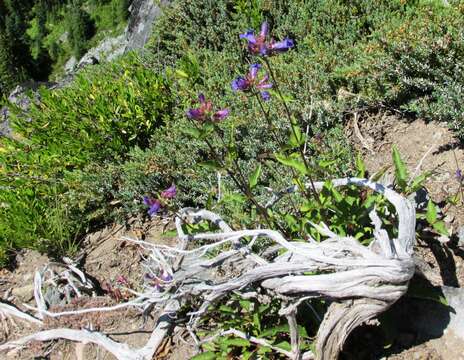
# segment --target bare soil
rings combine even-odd
[[[424,184],[430,198],[440,206],[443,219],[451,235],[449,242],[430,231],[430,236],[418,237],[415,253],[429,264],[434,274],[435,281],[429,286],[443,286],[464,287],[464,249],[459,247],[457,235],[458,229],[464,225],[464,204],[451,205],[447,200],[461,190],[455,176],[456,170],[464,167],[464,147],[443,123],[427,122],[420,119],[412,121],[405,120],[392,113],[365,114],[358,115],[347,125],[346,132],[353,145],[361,153],[370,176],[388,166],[387,176],[393,179],[392,145],[396,146],[408,168],[410,174],[418,175],[424,172],[433,173]],[[432,337],[424,337],[403,325],[417,321],[419,315],[425,323],[432,313],[429,307],[431,302],[422,302],[410,299],[402,299],[391,308],[389,316],[394,318],[396,314],[401,313],[403,317],[397,317],[397,322],[394,326],[395,334],[390,347],[381,351],[385,355],[379,355],[379,350],[383,345],[378,342],[375,346],[364,337],[370,333],[361,332],[360,337],[350,345],[354,348],[359,348],[360,344],[370,344],[367,348],[371,351],[371,355],[364,358],[369,359],[382,358],[400,360],[419,359],[442,360],[453,359],[464,359],[464,349],[460,340],[445,330],[442,334]],[[403,313],[404,308],[411,309],[410,313]]]

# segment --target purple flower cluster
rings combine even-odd
[[[254,55],[269,56],[278,53],[284,52],[294,47],[294,41],[288,38],[277,42],[272,39],[268,39],[268,34],[269,30],[268,23],[264,22],[261,27],[260,33],[256,36],[253,30],[249,30],[245,34],[241,34],[239,38],[248,40],[248,49],[250,53]],[[260,79],[257,75],[262,67],[260,64],[251,64],[249,72],[246,76],[241,76],[232,81],[231,86],[234,91],[252,92],[256,91],[260,93],[261,97],[266,101],[270,99],[270,93],[266,90],[272,88],[273,84],[269,82],[269,76],[266,72]],[[226,108],[219,110],[213,110],[213,105],[211,101],[207,101],[204,95],[200,93],[198,101],[200,106],[196,108],[191,108],[186,112],[187,118],[201,122],[211,122],[216,123],[221,121],[229,115],[229,110]],[[153,203],[152,205],[154,210],[159,211],[156,208],[159,204]]]
[[[187,117],[201,122],[218,122],[222,120],[229,115],[229,109],[224,109],[216,111],[213,110],[213,106],[211,101],[207,101],[204,95],[200,93],[199,96],[199,102],[200,106],[197,108],[192,108],[187,111]]]
[[[250,30],[245,33],[240,35],[240,39],[246,39],[248,42],[248,49],[250,53],[254,55],[269,56],[278,53],[287,51],[292,48],[294,44],[293,40],[286,38],[282,41],[276,42],[272,39],[268,40],[268,26],[267,22],[264,22],[261,27],[261,30],[259,34],[255,36],[254,31]]]
[[[165,285],[173,280],[173,278],[171,274],[165,270],[161,270],[160,274],[157,276],[147,273],[144,276],[145,281],[149,284],[149,286],[153,287],[155,291],[160,292],[164,290],[164,285]]]
[[[159,212],[163,205],[160,199],[148,197],[149,196],[144,196],[143,199],[144,204],[148,206],[149,207],[148,211],[148,215],[150,216],[154,216],[155,214]],[[177,192],[177,190],[175,184],[172,184],[169,188],[161,192],[160,197],[163,199],[171,199],[175,197]]]
[[[254,90],[259,91],[263,99],[266,101],[270,99],[270,93],[265,90],[273,87],[272,83],[269,83],[269,76],[266,72],[262,78],[258,78],[258,72],[263,67],[259,64],[251,64],[249,72],[245,77],[239,77],[232,81],[231,87],[235,91],[239,91],[248,92]]]

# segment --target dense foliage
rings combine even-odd
[[[91,212],[107,202],[109,194],[104,192],[102,198],[88,198],[81,192],[82,184],[77,179],[79,171],[90,164],[116,163],[130,158],[127,154],[133,147],[147,148],[152,130],[170,118],[171,105],[167,86],[162,78],[127,58],[123,63],[110,64],[79,75],[72,85],[55,91],[42,90],[40,103],[33,104],[26,115],[20,108],[12,108],[16,116],[13,124],[16,134],[15,139],[3,138],[0,150],[0,183],[2,187],[0,194],[0,243],[2,247],[35,247],[50,251],[67,251],[66,245],[88,229],[98,216]],[[92,193],[103,191],[93,184]],[[70,194],[76,194],[70,201]]]

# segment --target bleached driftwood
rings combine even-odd
[[[62,338],[74,341],[91,342],[100,345],[120,359],[131,360],[152,358],[162,340],[173,328],[173,316],[182,305],[198,306],[191,313],[188,328],[198,346],[202,344],[195,334],[199,321],[210,306],[231,293],[243,293],[246,297],[261,296],[273,296],[283,298],[285,305],[280,314],[288,319],[290,331],[292,351],[279,351],[291,359],[336,359],[352,330],[383,312],[405,293],[415,268],[412,256],[415,239],[415,210],[409,201],[392,190],[381,185],[364,179],[349,178],[333,180],[334,186],[356,185],[369,188],[383,195],[395,207],[398,218],[398,237],[391,240],[381,225],[381,221],[373,209],[370,215],[374,226],[374,240],[368,249],[352,237],[341,237],[331,232],[325,224],[314,225],[327,239],[320,243],[311,240],[305,243],[289,241],[278,232],[267,229],[233,231],[218,215],[205,210],[183,209],[175,220],[180,244],[176,248],[130,239],[126,239],[146,248],[149,254],[145,260],[144,267],[152,278],[156,278],[160,285],[155,288],[149,282],[144,284],[142,292],[131,291],[138,297],[130,302],[119,306],[137,305],[146,313],[157,308],[162,314],[147,344],[142,349],[131,349],[125,344],[117,343],[101,333],[78,330],[57,329],[38,333],[0,346],[0,350],[11,349],[23,345],[32,340],[48,340]],[[296,327],[296,313],[301,302],[309,298],[325,298],[330,300],[331,304],[321,323],[317,337],[316,354],[309,352],[302,354],[299,348],[300,341]],[[181,224],[205,220],[214,223],[221,231],[191,235],[184,234]],[[270,345],[265,339],[252,338],[235,329],[220,330],[216,336],[229,335],[244,337],[257,344]],[[62,316],[42,309],[41,288],[36,286],[37,307],[41,316]],[[282,195],[293,192],[297,188],[289,188],[274,197],[267,205],[272,206]],[[260,241],[266,241],[266,248],[258,254],[251,249]],[[216,257],[206,256],[212,250],[218,250]],[[315,183],[316,188],[322,187],[322,183]],[[320,274],[316,275],[304,275],[309,272]]]

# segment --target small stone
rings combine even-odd
[[[464,226],[461,226],[458,230],[458,247],[464,247]]]

